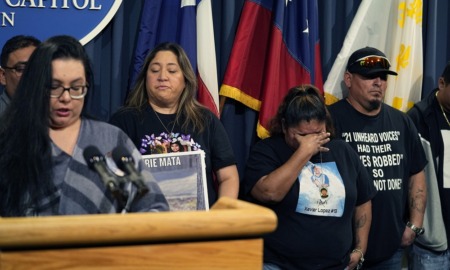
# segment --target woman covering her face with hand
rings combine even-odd
[[[75,39],[69,36],[55,36],[40,44],[30,58],[19,85],[10,105],[1,119],[0,138],[0,216],[22,216],[113,213],[120,211],[118,202],[104,184],[99,175],[89,167],[83,155],[84,149],[93,144],[103,155],[108,156],[112,150],[118,146],[125,147],[137,162],[136,169],[140,171],[150,191],[130,204],[128,211],[159,211],[168,210],[167,201],[149,172],[145,171],[140,154],[126,134],[114,126],[87,118],[85,114],[86,102],[93,85],[89,60],[81,44]],[[129,191],[131,195],[136,187],[132,186]]]
[[[203,150],[205,154],[208,194],[210,206],[221,196],[237,198],[239,186],[239,179],[234,155],[226,133],[219,119],[207,109],[198,103],[196,99],[197,89],[197,78],[185,52],[177,43],[162,43],[154,48],[147,57],[138,78],[133,91],[127,101],[125,107],[112,116],[110,122],[124,130],[130,137],[143,154],[147,155],[161,152],[170,147],[171,142],[178,141],[186,147],[186,151]]]
[[[243,187],[249,201],[269,207],[277,213],[278,225],[276,231],[264,237],[264,269],[336,269],[355,268],[365,251],[371,222],[371,200],[376,192],[368,174],[357,155],[350,146],[341,140],[331,140],[332,127],[330,117],[323,100],[317,88],[311,85],[301,85],[290,90],[279,107],[277,114],[271,122],[271,137],[258,142],[251,151],[245,172]]]

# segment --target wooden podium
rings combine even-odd
[[[269,209],[243,201],[223,197],[208,211],[145,213],[116,214],[14,218],[0,218],[0,270],[21,269],[27,270],[56,269],[126,269],[258,269],[262,269],[263,244],[262,235],[271,232],[276,228],[277,220],[275,213]]]

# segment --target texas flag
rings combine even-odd
[[[137,76],[141,69],[148,53],[158,44],[164,42],[175,42],[181,45],[186,52],[195,71],[198,71],[198,99],[202,104],[206,106],[219,117],[219,106],[217,72],[211,0],[145,0],[143,6],[137,43],[135,51],[134,61],[132,73],[130,80],[130,86],[133,86]]]
[[[259,112],[259,118],[257,128],[257,133],[260,138],[269,137],[268,126],[270,119],[275,116],[277,109],[288,90],[297,85],[308,83],[316,85],[319,89],[323,88],[322,74],[320,62],[320,52],[318,28],[318,12],[316,0],[247,0],[244,5],[230,58],[220,93],[224,97],[232,98]]]

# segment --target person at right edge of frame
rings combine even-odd
[[[348,61],[343,79],[348,91],[347,97],[333,104],[329,108],[336,130],[336,137],[341,137],[351,145],[357,152],[364,165],[368,170],[378,191],[372,202],[372,223],[370,231],[363,269],[393,269],[397,270],[402,268],[402,260],[406,247],[410,246],[423,232],[423,221],[426,204],[426,185],[424,169],[427,163],[418,132],[410,118],[404,113],[388,105],[383,102],[387,86],[387,75],[398,75],[389,69],[390,63],[385,54],[376,48],[366,47],[353,52]]]
[[[421,136],[426,155],[429,162],[426,169],[428,194],[427,205],[424,221],[427,229],[422,237],[417,238],[409,253],[408,268],[412,270],[450,269],[450,253],[448,249],[450,226],[450,125],[449,117],[450,115],[450,62],[448,62],[442,74],[438,80],[438,87],[422,100],[414,105],[408,112],[408,114],[416,125]]]

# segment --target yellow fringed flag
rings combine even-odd
[[[403,111],[407,110],[416,102],[420,100],[421,94],[423,75],[422,23],[423,2],[419,0],[394,0],[390,1],[368,0],[363,0],[360,5],[346,37],[342,48],[336,59],[325,83],[324,88],[327,104],[331,104],[346,96],[346,88],[342,80],[347,61],[352,52],[366,46],[374,47],[384,52],[392,64],[391,70],[395,70],[399,76],[388,76],[388,87],[386,92],[385,103]]]

